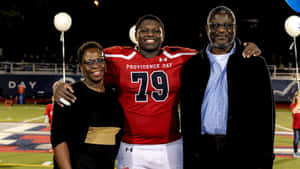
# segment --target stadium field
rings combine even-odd
[[[12,106],[6,106],[2,103],[1,105],[0,103],[0,121],[3,122],[43,122],[44,120],[44,113],[46,105],[36,104],[27,104],[21,105],[15,104]]]
[[[52,162],[53,154],[49,152],[50,148],[49,128],[43,123],[44,119],[44,112],[46,105],[33,104],[17,105],[13,105],[12,107],[8,107],[0,103],[0,169],[39,169],[52,168]],[[277,106],[276,111],[276,128],[274,149],[276,156],[274,163],[274,169],[300,169],[300,158],[293,158],[292,154],[293,150],[292,148],[293,132],[291,128],[292,124],[292,119],[288,107]]]

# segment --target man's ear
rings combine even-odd
[[[237,25],[235,23],[233,26],[233,29],[236,33],[237,29]]]
[[[207,25],[206,24],[205,28],[207,35],[210,31]]]

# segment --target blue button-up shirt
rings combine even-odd
[[[221,55],[215,55],[210,52],[210,46],[207,47],[206,52],[210,61],[210,65],[211,69],[210,71],[210,75],[204,97],[201,110],[202,125],[201,127],[202,131],[201,134],[220,135],[226,135],[227,126],[228,110],[228,95],[227,76],[227,72],[226,68],[229,57],[234,53],[235,49],[235,42],[232,49],[229,53]]]

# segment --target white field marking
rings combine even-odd
[[[25,134],[30,135],[49,135],[50,133],[50,131],[4,131],[4,132],[9,134],[9,136],[12,134],[23,134],[27,135]],[[1,135],[0,134],[0,139],[3,139]]]
[[[294,131],[292,129],[281,126],[277,124],[275,126],[278,128],[285,129],[283,130],[290,131]]]
[[[274,148],[274,153],[277,154],[281,153],[282,154],[293,154],[293,148],[292,147],[290,148]]]
[[[293,132],[289,131],[275,131],[276,136],[277,135],[280,135],[293,136]]]
[[[25,109],[35,109],[44,110],[46,108],[42,107],[35,107],[27,106],[22,107]]]
[[[15,140],[17,139],[13,139],[9,140],[0,140],[0,144],[3,145],[9,145],[17,141]]]
[[[35,149],[42,150],[47,150],[51,149],[51,144],[47,143],[49,144],[39,144],[39,145],[35,147]]]
[[[43,166],[51,165],[52,163],[52,161],[46,161],[41,164]]]
[[[40,116],[38,117],[37,117],[25,120],[26,121],[22,121],[25,123],[37,120],[44,118],[44,116]]]
[[[0,140],[1,140],[10,136],[12,134],[10,133],[6,133],[0,132]]]
[[[29,129],[42,125],[47,125],[44,123],[25,123],[21,122],[19,123],[15,123],[16,125],[6,129],[1,130],[0,133],[0,139],[2,139],[8,136],[8,135],[15,134],[34,134],[49,135],[50,132],[48,131],[26,131]],[[11,124],[10,122],[9,124]]]
[[[27,131],[27,130],[38,126],[41,124],[35,123],[24,123],[20,122],[22,123],[17,123],[19,124],[14,127],[9,128],[2,131],[3,132],[19,133],[22,132],[24,133],[29,132],[34,132],[32,131]]]

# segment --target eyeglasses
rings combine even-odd
[[[82,63],[86,65],[90,68],[93,68],[93,65],[96,64],[98,66],[102,66],[105,62],[105,61],[104,57],[99,57],[99,58],[92,60],[85,61]]]
[[[215,30],[219,29],[221,26],[227,30],[228,30],[232,29],[235,24],[231,23],[211,23],[207,25],[210,27],[208,28]]]

